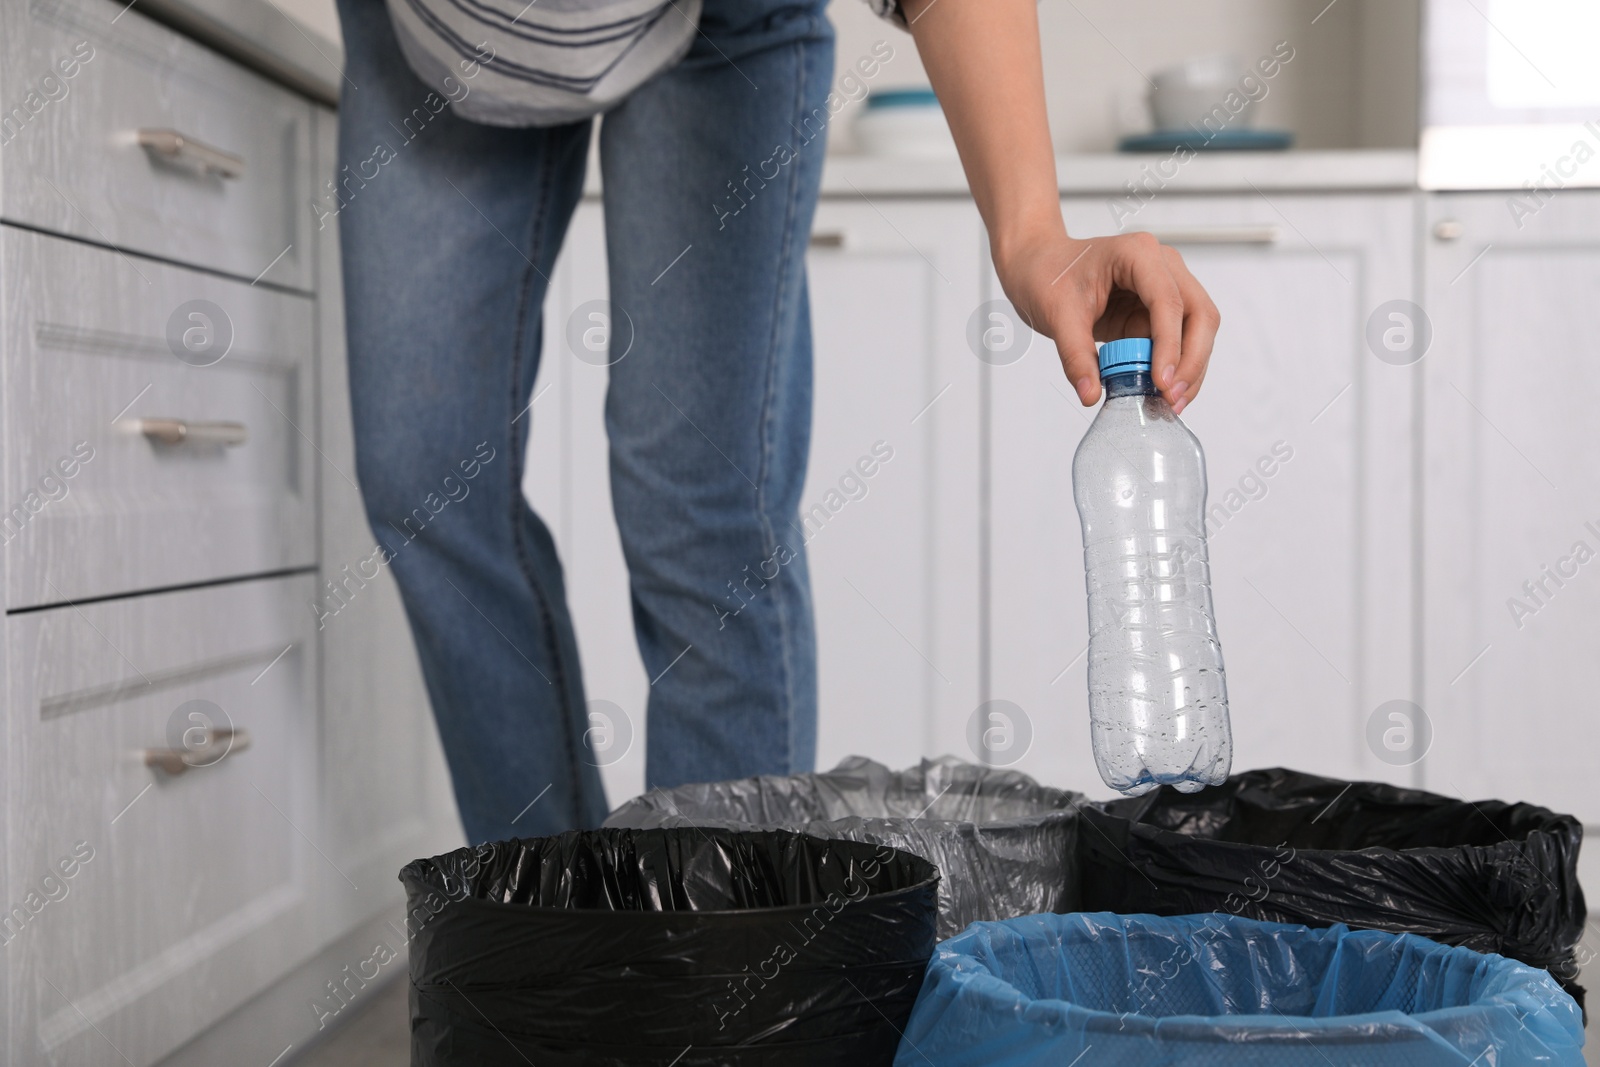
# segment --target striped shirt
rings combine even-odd
[[[865,0],[878,16],[885,18],[904,28],[907,24],[899,5],[899,0]]]
[[[385,0],[401,49],[413,71],[427,84],[448,98],[459,116],[480,123],[503,126],[550,126],[590,117],[616,105],[643,82],[684,57],[697,31],[703,0]],[[865,0],[880,15],[904,25],[896,0]]]
[[[639,85],[686,54],[697,30],[702,0],[463,0],[386,0],[402,53],[419,78],[451,99],[457,113],[470,121],[503,126],[548,126],[588,117],[614,106]]]

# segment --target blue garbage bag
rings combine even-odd
[[[894,1067],[1152,1067],[1182,1064],[1186,1067],[1435,1067],[1582,1066],[1583,1033],[1578,1006],[1547,973],[1496,955],[1439,944],[1416,935],[1262,922],[1219,913],[1176,917],[1075,912],[978,923],[938,946],[897,1054]]]

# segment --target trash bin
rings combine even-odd
[[[1466,1067],[1543,1065],[1581,1067],[1583,1033],[1576,1005],[1545,972],[1512,961],[1410,935],[1260,922],[1217,914],[1177,917],[1076,913],[977,924],[937,948],[894,1067],[1071,1067],[1163,1067]]]
[[[688,829],[582,831],[485,845],[412,862],[400,872],[407,893],[413,1067],[577,1067],[784,1067],[890,1063],[934,945],[937,871],[917,856],[872,844],[817,839],[794,833]]]
[[[1270,921],[1325,925],[1339,921],[1355,927],[1420,934],[1443,943],[1492,952],[1552,971],[1580,1001],[1575,953],[1587,915],[1576,869],[1582,827],[1576,819],[1527,804],[1463,800],[1372,782],[1351,782],[1276,768],[1233,775],[1225,784],[1189,796],[1167,788],[1140,797],[1113,801],[1085,811],[1078,841],[1084,909],[1175,915],[1217,911]]]
[[[898,772],[860,756],[847,758],[829,773],[763,777],[654,790],[623,804],[607,819],[606,826],[711,825],[742,829],[785,828],[825,838],[864,841],[910,851],[934,863],[943,874],[939,895],[939,938],[952,937],[973,921],[1077,908],[1077,882],[1073,868],[1078,807],[1085,801],[1083,795],[1043,786],[1023,773],[966,763],[947,756]]]

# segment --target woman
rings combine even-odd
[[[647,772],[651,786],[812,769],[815,737],[815,656],[806,563],[795,559],[732,621],[713,611],[729,576],[772,556],[778,533],[795,522],[809,442],[811,360],[804,256],[823,163],[823,137],[805,143],[832,87],[833,37],[820,0],[705,0],[697,18],[674,2],[658,18],[686,20],[686,55],[646,78],[606,109],[599,136],[612,305],[625,310],[634,334],[628,357],[611,366],[606,410],[613,503],[630,575],[637,640],[650,679]],[[506,47],[474,47],[442,79],[418,80],[418,43],[399,40],[382,0],[339,0],[347,54],[338,199],[358,466],[370,523],[393,557],[469,839],[479,842],[598,824],[607,809],[598,773],[582,747],[588,724],[573,632],[552,536],[519,491],[546,282],[581,189],[593,119],[520,127],[513,112],[487,108],[474,80],[535,69]],[[912,33],[957,142],[1006,293],[1034,329],[1054,339],[1067,375],[1085,405],[1099,400],[1095,339],[1153,335],[1155,380],[1178,411],[1194,397],[1204,377],[1219,315],[1177,254],[1144,234],[1076,241],[1064,230],[1046,118],[1035,0],[874,0]],[[468,21],[488,9],[479,0],[391,0],[405,33],[424,32],[439,8]],[[425,523],[415,516],[442,479],[473,465],[472,491]],[[729,214],[728,188],[776,156],[782,166]],[[548,17],[582,17],[585,4],[571,0]],[[516,37],[522,25],[501,13],[499,27]]]

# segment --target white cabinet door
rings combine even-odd
[[[609,324],[603,211],[597,202],[585,201],[576,211],[550,284],[544,310],[543,348],[528,415],[531,420],[524,490],[535,510],[551,529],[564,569],[569,607],[576,633],[586,692],[592,711],[608,716],[612,747],[600,753],[602,779],[612,807],[640,793],[644,787],[645,711],[649,685],[633,634],[628,577],[611,505],[604,404],[609,372],[605,365]],[[576,354],[568,343],[568,323],[578,321],[577,336],[595,346]]]
[[[828,201],[819,208],[809,265],[815,360],[812,454],[803,496],[818,632],[820,707],[818,764],[825,767],[857,751],[901,766],[936,750],[965,753],[964,731],[978,694],[979,364],[963,338],[980,291],[980,224],[970,203]],[[590,700],[613,701],[633,720],[633,748],[604,772],[610,800],[615,804],[642,788],[644,707],[648,686],[632,634],[626,573],[610,504],[602,410],[607,371],[569,351],[567,322],[606,297],[602,215],[598,205],[585,203],[575,217],[546,308],[545,350],[535,395],[526,491],[555,534],[562,557]]]
[[[1596,466],[1595,410],[1600,401],[1600,345],[1591,314],[1600,282],[1600,192],[1569,190],[1517,221],[1506,193],[1438,195],[1428,199],[1425,244],[1426,305],[1435,333],[1426,361],[1423,564],[1425,629],[1423,702],[1434,726],[1434,750],[1425,763],[1425,782],[1439,792],[1535,802],[1600,823],[1600,791],[1593,776],[1600,724],[1591,703],[1600,681],[1600,466]],[[1518,196],[1525,208],[1538,202]]]
[[[1413,403],[1415,368],[1380,362],[1365,341],[1368,319],[1384,301],[1413,298],[1413,199],[1407,195],[1309,196],[1274,193],[1271,198],[1166,196],[1147,204],[1130,227],[1171,234],[1224,315],[1204,393],[1183,416],[1205,447],[1209,487],[1208,528],[1215,610],[1227,668],[1236,770],[1280,764],[1314,772],[1408,782],[1414,772],[1379,760],[1367,743],[1367,721],[1378,706],[1392,699],[1414,699],[1412,617]],[[1032,746],[1016,765],[1056,784],[1104,796],[1089,746],[1086,670],[1087,629],[1080,527],[1072,496],[1071,458],[1094,413],[1080,407],[1065,379],[1052,344],[1036,338],[1023,358],[990,368],[990,699],[1012,701],[1031,728]],[[1082,237],[1115,232],[1105,201],[1083,198],[1064,203],[1070,230]]]
[[[356,486],[336,224],[331,220],[317,235],[316,273],[319,400],[320,572],[314,600],[302,609],[318,619],[323,652],[321,758],[323,798],[318,843],[344,867],[350,881],[333,877],[322,899],[325,936],[334,936],[381,907],[404,899],[395,874],[408,860],[454,848],[462,841],[447,775],[409,627],[396,584],[379,557]],[[336,119],[331,112],[317,112],[318,173],[334,173]]]
[[[315,841],[317,639],[307,604],[315,588],[309,574],[16,613],[6,623],[8,737],[5,790],[11,835],[0,939],[12,981],[11,1025],[0,1039],[0,1059],[8,1064],[149,1065],[256,994],[316,950],[314,911],[330,885],[347,875],[340,852]]]
[[[980,685],[980,367],[965,335],[981,298],[982,227],[974,206],[958,200],[912,202],[854,198],[824,202],[818,211],[809,265],[815,360],[815,392],[811,456],[801,509],[811,567],[818,636],[819,678],[819,767],[830,767],[846,755],[861,753],[897,767],[946,751],[972,760],[965,725],[978,706]]]

